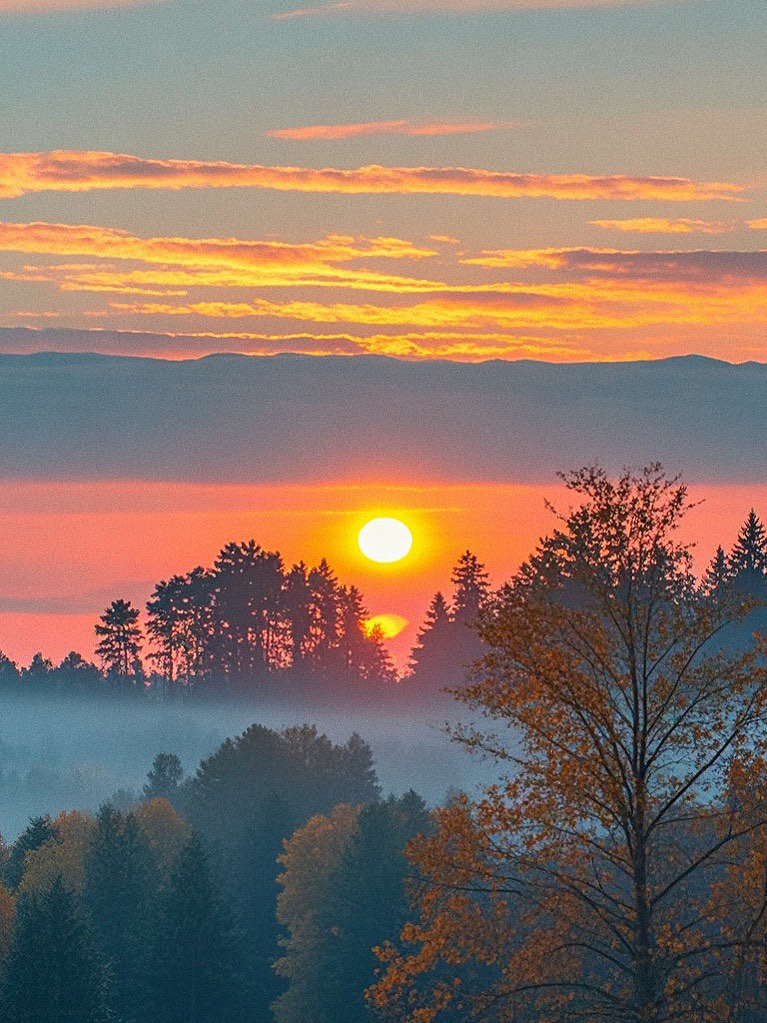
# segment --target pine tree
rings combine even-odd
[[[154,1023],[239,1023],[243,1018],[243,995],[237,942],[216,890],[207,857],[199,840],[194,837],[180,854],[165,893],[157,925],[147,984],[147,1017]]]
[[[731,574],[736,577],[744,573],[748,576],[762,578],[767,574],[767,535],[763,524],[752,508],[738,536],[736,543],[729,557],[728,567]]]
[[[427,683],[431,687],[446,685],[450,682],[455,670],[455,654],[454,647],[455,629],[449,606],[442,593],[437,592],[429,607],[425,621],[419,633],[410,657],[410,673],[418,683]]]
[[[111,604],[100,618],[100,623],[95,626],[96,635],[101,637],[96,649],[105,670],[113,677],[126,678],[137,674],[140,669],[141,629],[138,624],[139,612],[129,601],[118,599]]]
[[[713,594],[721,590],[729,578],[729,571],[724,550],[719,544],[715,555],[704,575],[703,583],[707,590]]]
[[[454,619],[473,627],[489,595],[489,576],[483,565],[471,551],[466,550],[459,558],[452,575],[452,582],[455,587],[453,602]]]
[[[104,964],[95,947],[92,932],[74,896],[58,877],[50,888],[41,893],[31,892],[22,896],[3,988],[3,1023],[102,1023],[107,1020],[105,999],[106,975]]]

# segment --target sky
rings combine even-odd
[[[757,0],[349,0],[304,5],[305,0],[0,0],[0,356],[52,350],[184,361],[222,352],[311,354],[305,394],[311,412],[313,377],[338,372],[330,356],[385,356],[435,367],[494,359],[621,363],[696,354],[738,363],[767,358],[767,68],[767,7]],[[115,595],[145,601],[151,581],[211,560],[223,542],[252,535],[293,559],[327,555],[346,581],[359,582],[373,611],[407,617],[398,655],[412,642],[432,591],[449,587],[450,566],[463,548],[475,547],[500,583],[547,527],[541,488],[556,486],[554,457],[536,463],[533,441],[515,471],[489,426],[470,455],[458,444],[462,423],[447,424],[429,462],[416,440],[391,445],[382,404],[366,446],[345,462],[344,389],[338,382],[339,404],[322,407],[334,423],[315,459],[286,459],[274,473],[235,466],[212,482],[199,467],[191,440],[172,465],[151,462],[156,447],[148,436],[143,474],[126,465],[120,442],[102,440],[99,415],[67,413],[35,431],[19,407],[20,449],[12,430],[1,445],[0,648],[27,661],[38,648],[57,658],[74,646],[90,653],[95,614]],[[723,540],[762,496],[763,465],[735,456],[730,473],[687,444],[683,416],[677,446],[663,448],[674,469],[694,462],[695,485],[714,487]],[[420,530],[408,567],[384,575],[357,558],[350,525],[372,508],[416,517]],[[93,408],[117,398],[63,372],[44,394],[93,392]],[[40,453],[55,450],[62,427],[93,455],[48,465]],[[562,455],[581,465],[593,454],[589,437],[577,428]],[[219,453],[243,440],[224,428],[230,391],[220,396]],[[441,404],[433,391],[421,414],[433,419]],[[700,519],[702,547],[712,539],[711,520]]]
[[[353,0],[291,8],[291,0],[103,0],[0,0],[0,324],[122,331],[118,340],[96,334],[82,343],[90,349],[135,353],[134,331],[169,335],[159,354],[182,358],[189,350],[181,335],[205,334],[204,350],[366,352],[408,357],[594,359],[648,358],[695,352],[741,361],[764,356],[767,204],[764,48],[767,10],[758,0],[607,0]]]

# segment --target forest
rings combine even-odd
[[[453,743],[492,764],[493,780],[426,804],[416,771],[399,795],[383,792],[370,743],[356,733],[335,741],[312,724],[279,729],[258,721],[224,742],[188,774],[176,749],[157,749],[140,792],[119,792],[98,807],[37,815],[0,852],[0,1018],[11,1023],[447,1023],[597,1023],[754,1023],[767,1017],[767,820],[762,780],[767,776],[766,628],[767,530],[752,510],[730,552],[720,547],[701,579],[693,575],[691,550],[677,535],[689,502],[685,485],[657,465],[613,479],[593,467],[563,477],[576,503],[501,589],[492,592],[483,566],[469,550],[456,562],[449,599],[436,593],[403,679],[397,680],[379,633],[368,631],[362,594],[339,584],[328,565],[284,567],[280,556],[251,542],[226,545],[213,566],[156,584],[142,630],[139,609],[116,599],[97,622],[99,666],[72,654],[58,667],[38,656],[27,668],[1,661],[2,700],[30,690],[159,701],[236,693],[334,694],[352,685],[364,695],[411,689],[414,702],[450,698]]]
[[[56,666],[40,652],[23,668],[0,652],[0,686],[5,692],[72,693],[171,698],[187,695],[244,697],[289,703],[306,699],[347,703],[401,700],[432,702],[439,699],[445,686],[460,680],[465,669],[480,653],[479,641],[472,627],[489,595],[488,572],[469,549],[458,558],[452,574],[453,595],[449,603],[441,593],[435,594],[403,678],[398,675],[387,650],[380,626],[372,625],[361,592],[353,585],[341,585],[325,558],[313,569],[301,562],[286,570],[280,553],[263,550],[254,540],[227,543],[210,569],[200,567],[157,583],[146,606],[146,627],[141,626],[141,609],[121,598],[115,599],[95,623],[97,665],[73,650]]]

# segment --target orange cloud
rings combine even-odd
[[[84,192],[93,190],[135,188],[160,189],[249,187],[287,191],[352,194],[440,194],[511,199],[524,198],[643,200],[648,199],[670,201],[711,200],[737,201],[745,190],[743,185],[725,182],[699,182],[677,177],[640,177],[627,175],[545,174],[503,172],[474,168],[446,167],[420,167],[402,168],[373,165],[352,169],[269,166],[181,160],[155,160],[106,152],[57,151],[49,153],[0,153],[0,198],[13,198],[40,191]]]
[[[648,217],[644,218],[605,220],[591,220],[589,224],[606,229],[611,229],[629,233],[690,234],[694,233],[713,234],[725,233],[733,229],[733,224],[720,221],[710,221],[697,219],[679,218],[673,219]]]
[[[749,229],[756,230],[767,230],[767,218],[759,218],[759,219],[746,220],[746,225]]]
[[[381,135],[432,136],[479,133],[499,129],[501,125],[491,122],[418,122],[403,119],[386,121],[365,122],[337,125],[313,125],[265,132],[266,137],[291,140],[335,140],[361,136]]]
[[[340,0],[338,2],[327,4],[294,9],[272,15],[273,20],[279,21],[297,19],[309,17],[320,17],[337,13],[353,8],[354,4],[345,0]]]

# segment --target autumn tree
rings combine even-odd
[[[5,869],[5,884],[12,889],[16,889],[21,882],[24,873],[26,856],[31,852],[38,849],[50,840],[57,836],[57,831],[49,816],[45,815],[31,819],[29,824],[19,837],[11,850]]]
[[[360,808],[340,803],[327,814],[314,816],[285,841],[283,851],[279,858],[283,871],[277,879],[281,887],[277,902],[277,919],[287,934],[280,942],[284,953],[275,963],[276,972],[288,980],[288,988],[276,1001],[273,1007],[276,1023],[332,1023],[322,991],[323,974],[321,953],[327,935],[320,918],[329,895],[331,879],[340,864],[342,855],[356,828]]]
[[[497,596],[479,628],[488,649],[481,676],[459,693],[462,701],[483,714],[489,724],[455,730],[456,738],[469,748],[492,755],[506,771],[476,801],[463,796],[437,813],[438,831],[412,847],[413,865],[425,882],[418,892],[419,918],[402,930],[403,948],[383,950],[389,969],[370,993],[374,1001],[401,1020],[472,1019],[642,1023],[725,1019],[724,995],[732,961],[750,947],[767,908],[763,886],[735,917],[715,891],[729,862],[741,862],[764,836],[765,818],[743,813],[743,801],[732,797],[731,780],[747,776],[746,761],[764,750],[767,685],[753,649],[727,654],[719,637],[746,612],[742,604],[711,598],[692,576],[690,550],[678,540],[677,528],[689,504],[685,487],[656,466],[612,480],[600,468],[587,468],[562,477],[579,502]]]
[[[116,599],[106,610],[95,627],[96,636],[100,637],[96,650],[106,672],[117,678],[127,678],[140,673],[141,629],[138,623],[139,612],[128,600]]]

